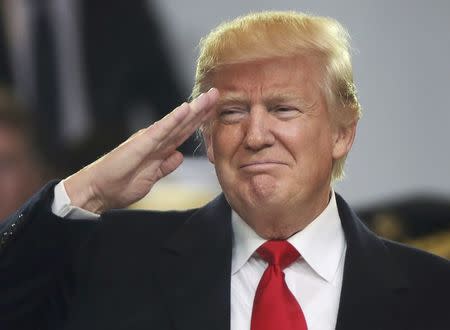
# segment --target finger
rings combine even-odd
[[[148,134],[155,144],[156,149],[158,145],[163,147],[173,146],[175,141],[185,140],[207,119],[211,116],[213,105],[217,102],[219,94],[217,90],[214,88],[209,91],[201,95],[189,104],[184,104],[150,128]]]
[[[213,116],[214,112],[213,110],[219,96],[218,89],[213,88],[206,93],[200,96],[190,103],[189,106],[191,109],[190,113],[187,116],[172,132],[167,138],[170,139],[169,143],[175,141],[182,140],[180,144],[191,135],[207,120]]]
[[[178,118],[180,119],[177,124],[171,127],[171,136],[174,136],[180,132],[188,126],[189,127],[193,125],[200,125],[204,116],[212,110],[212,106],[216,103],[219,95],[218,90],[212,87],[209,91],[200,95],[190,103],[188,105],[189,109],[187,115],[183,112],[183,117],[179,116]],[[170,124],[167,121],[166,124]],[[162,120],[162,124],[164,124]],[[169,129],[169,127],[166,128]]]
[[[172,142],[174,148],[177,148],[193,134],[195,133],[195,132],[200,126],[202,124],[213,118],[215,114],[213,113],[215,112],[211,111],[206,114],[201,120],[200,125],[196,125],[188,127],[187,127],[174,138]]]
[[[171,173],[177,168],[180,166],[183,161],[183,157],[182,153],[178,151],[175,151],[167,157],[161,164],[160,166],[161,172],[163,177]]]
[[[219,91],[215,88],[211,88],[210,90],[205,93],[203,93],[189,104],[190,105],[192,109],[191,113],[195,113],[194,114],[198,112],[206,109],[210,109],[212,105],[216,102],[219,96]]]
[[[155,183],[162,178],[173,172],[177,168],[180,166],[183,161],[183,156],[181,152],[175,150],[169,154],[163,159],[157,158],[159,159],[150,158],[143,162],[139,169],[135,172],[140,174],[137,179],[140,180],[143,178],[153,178],[154,182]]]
[[[185,102],[161,119],[150,126],[135,133],[118,147],[118,149],[129,148],[141,155],[140,159],[159,148],[168,146],[175,149],[195,131],[206,119],[210,118],[212,107],[217,101],[219,94],[217,89],[213,88],[206,93],[197,98],[189,104]]]

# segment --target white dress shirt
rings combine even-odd
[[[52,212],[56,215],[60,217],[67,218],[72,220],[89,219],[97,219],[100,217],[99,215],[75,206],[71,205],[71,201],[66,191],[62,180],[54,187],[54,199],[52,203]]]
[[[311,223],[304,229],[287,239],[297,250],[302,257],[284,270],[286,283],[302,308],[309,330],[328,330],[335,329],[342,283],[344,262],[346,249],[346,243],[338,212],[334,192],[325,210]],[[232,251],[231,302],[231,330],[250,329],[250,325],[253,302],[257,286],[268,264],[255,253],[256,249],[266,241],[260,237],[233,211],[232,216],[232,224],[234,236]]]
[[[299,303],[303,311],[309,330],[328,330],[335,329],[342,283],[344,262],[346,249],[346,243],[337,208],[334,191],[328,205],[322,213],[304,229],[287,239],[297,250],[302,257],[284,270],[287,285]],[[239,330],[250,329],[250,323],[254,296],[260,279],[268,264],[255,253],[256,249],[266,241],[255,233],[239,216],[236,212],[232,211],[232,227],[233,231],[231,289],[231,330]],[[59,216],[74,219],[95,219],[100,216],[70,205],[70,200],[61,181],[55,188],[55,196],[52,206],[53,213]]]

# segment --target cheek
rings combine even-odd
[[[300,166],[305,166],[310,171],[315,171],[327,166],[331,166],[333,149],[332,138],[327,129],[323,129],[311,127],[301,127],[297,131],[285,129],[283,133],[284,139],[286,142],[286,146],[289,146],[290,151]]]
[[[233,155],[239,147],[241,139],[241,134],[238,128],[227,126],[223,126],[216,128],[212,137],[212,144],[214,156],[216,162],[222,160],[229,161]]]

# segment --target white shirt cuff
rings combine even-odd
[[[55,186],[54,191],[54,199],[52,205],[52,212],[57,216],[73,220],[86,220],[99,219],[100,215],[83,209],[75,206],[71,205],[71,201],[65,189],[63,181],[61,181]]]

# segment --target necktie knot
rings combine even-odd
[[[299,252],[288,242],[284,240],[271,240],[266,242],[257,249],[257,252],[261,257],[263,259],[271,265],[277,265],[283,269],[287,267],[292,263],[297,260],[300,256]]]

